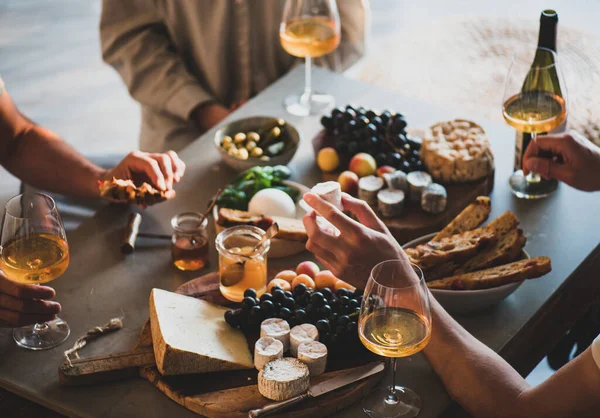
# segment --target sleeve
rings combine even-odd
[[[152,0],[103,0],[100,27],[100,35],[102,54],[104,61],[114,67],[122,78],[132,97],[143,104],[172,114],[185,120],[189,119],[191,111],[199,105],[215,99],[202,87],[196,78],[189,73],[181,57],[176,53],[166,27],[157,15]]]
[[[592,355],[597,365],[599,369],[600,367],[600,334],[594,341],[592,344]]]
[[[370,25],[371,17],[369,0],[345,0],[337,2],[340,16],[341,28],[341,41],[339,47],[333,52],[321,58],[314,60],[317,65],[337,71],[343,71],[349,68],[364,56],[370,31]]]

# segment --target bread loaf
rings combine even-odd
[[[489,197],[481,196],[474,202],[469,205],[432,239],[431,241],[435,242],[447,237],[465,232],[476,228],[483,224],[487,219],[491,211],[491,203]]]

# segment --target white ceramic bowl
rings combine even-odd
[[[275,122],[278,118],[258,116],[254,116],[230,122],[220,127],[215,134],[214,143],[224,162],[231,168],[236,171],[240,172],[256,166],[266,166],[287,165],[291,160],[297,151],[301,137],[299,131],[286,120],[286,133],[290,142],[286,147],[282,154],[271,158],[267,161],[261,160],[260,158],[250,157],[246,160],[243,160],[228,154],[220,145],[223,137],[228,135],[232,137],[239,132],[245,132],[254,131],[270,122]]]
[[[448,312],[456,314],[465,314],[474,312],[489,308],[499,303],[515,291],[523,282],[521,281],[500,286],[495,288],[475,290],[453,290],[431,289],[431,292],[436,299]],[[402,248],[411,248],[428,242],[438,233],[436,232],[416,239],[405,244]],[[530,258],[529,254],[523,250],[521,259]]]

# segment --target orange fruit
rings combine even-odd
[[[276,274],[275,277],[277,279],[281,279],[291,284],[294,279],[297,275],[296,271],[290,270],[285,270]]]
[[[267,292],[271,293],[271,291],[274,286],[278,286],[282,288],[283,291],[287,291],[292,289],[290,283],[285,280],[278,278],[274,278],[276,279],[271,280],[268,285],[267,288]]]
[[[316,274],[320,271],[320,270],[319,266],[315,263],[311,261],[306,261],[298,264],[296,268],[296,272],[298,275],[303,274],[305,274],[314,279]]]
[[[334,291],[336,283],[340,280],[329,270],[323,270],[316,274],[314,279],[315,283],[317,289],[321,289],[328,288]]]

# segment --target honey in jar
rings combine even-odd
[[[207,231],[207,219],[198,213],[192,212],[188,212],[174,216],[171,221],[173,230],[171,249],[173,263],[178,270],[187,271],[194,271],[202,269],[208,264],[209,251]]]

